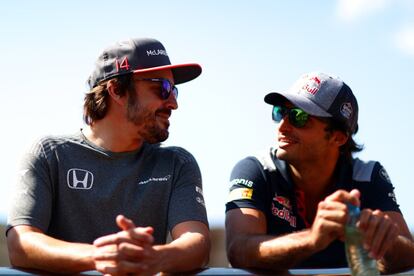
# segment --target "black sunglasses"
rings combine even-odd
[[[275,122],[279,123],[287,114],[290,124],[291,124],[295,127],[300,128],[305,126],[310,117],[310,115],[301,109],[299,108],[289,108],[282,106],[274,106],[272,112],[272,118]]]
[[[178,90],[176,86],[171,84],[171,83],[168,79],[162,78],[144,78],[142,79],[136,79],[134,80],[142,81],[146,81],[157,82],[161,84],[160,87],[160,95],[163,100],[167,100],[172,92],[174,96],[177,100],[178,96]]]

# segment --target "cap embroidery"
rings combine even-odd
[[[118,73],[121,70],[127,70],[127,72],[130,68],[129,61],[128,63],[128,58],[126,57],[124,57],[120,63],[119,60],[120,59],[116,59],[115,61],[116,65],[116,69]]]
[[[313,95],[314,95],[319,91],[321,82],[317,77],[313,77],[309,78],[308,82],[307,82],[303,85],[302,90],[304,90]]]
[[[353,109],[351,103],[347,102],[345,103],[343,103],[340,109],[340,114],[341,112],[342,116],[346,118],[346,119],[350,119],[352,115],[353,111]]]
[[[168,57],[166,50],[160,49],[156,49],[158,50],[147,50],[146,52],[148,57],[149,56],[154,56],[163,55]]]

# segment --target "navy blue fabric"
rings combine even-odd
[[[231,183],[230,192],[236,189],[253,189],[250,198],[230,198],[226,205],[226,211],[237,208],[252,208],[260,210],[265,215],[267,222],[267,235],[279,235],[299,231],[306,228],[306,224],[304,220],[299,214],[294,186],[284,161],[278,160],[275,156],[275,152],[272,148],[267,159],[274,164],[262,164],[265,158],[250,156],[238,162],[231,173]],[[361,192],[361,208],[379,209],[383,211],[400,211],[393,192],[394,188],[386,174],[385,170],[379,162],[370,162],[366,163],[354,158],[351,163],[340,158],[335,173],[336,185],[333,190],[343,189],[349,191],[356,188]],[[296,268],[331,268],[347,266],[343,242],[336,240],[330,246],[297,265]],[[358,170],[358,174],[354,177],[354,170]]]

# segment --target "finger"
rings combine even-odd
[[[360,204],[357,190],[353,190],[353,192],[351,193],[344,190],[338,190],[325,198],[325,201],[335,201],[345,203],[349,203],[359,206]]]
[[[93,256],[94,260],[98,261],[102,261],[104,260],[109,261],[113,261],[118,259],[118,246],[115,244],[110,244],[112,245],[108,245],[101,247],[96,247],[93,253]]]
[[[371,249],[370,249],[373,256],[378,259],[382,258],[385,253],[388,249],[394,242],[398,235],[398,228],[390,218],[386,215],[379,211],[373,211],[373,215],[379,221],[378,225],[377,230],[374,235],[372,242]]]
[[[133,243],[138,245],[147,244],[153,244],[154,239],[151,233],[153,232],[152,227],[138,227],[133,229],[123,231],[113,234],[101,237],[95,240],[93,244],[96,246],[102,246],[110,244],[119,244],[123,242]]]
[[[375,236],[378,231],[377,228],[378,230],[379,223],[381,219],[378,215],[379,214],[375,215],[374,216],[372,210],[366,209],[364,209],[361,213],[360,219],[358,224],[357,225],[361,232],[363,232],[364,240],[364,245],[365,249],[370,250],[374,246],[373,242]]]
[[[116,222],[118,226],[119,227],[123,230],[125,230],[132,229],[136,227],[132,220],[129,219],[122,215],[118,215],[116,218]]]
[[[359,207],[360,205],[360,197],[361,195],[359,190],[355,189],[354,189],[350,191],[350,195],[352,198],[350,202],[348,202],[354,205]]]
[[[343,224],[345,224],[347,219],[347,206],[344,204],[340,202],[330,201],[323,201],[318,204],[318,206],[317,217],[324,218],[322,219],[334,221]]]
[[[100,272],[105,273],[103,274],[118,275],[123,275],[131,273],[137,274],[141,274],[145,272],[145,271],[149,269],[148,265],[144,263],[134,262],[124,261],[122,261],[118,263],[117,262],[116,266],[105,266],[101,268]]]
[[[153,252],[152,248],[147,246],[147,247],[138,246],[133,244],[127,243],[121,243],[118,247],[118,249],[122,256],[131,261],[133,260],[138,261],[139,261],[146,258],[150,258],[153,256],[152,252]]]
[[[382,259],[385,255],[387,251],[392,245],[398,237],[399,233],[399,229],[397,225],[394,223],[392,223],[392,224],[388,231],[384,240],[387,242],[383,244],[378,251],[377,254],[378,259]]]

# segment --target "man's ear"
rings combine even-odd
[[[337,130],[337,131],[334,132],[334,141],[338,146],[339,147],[345,144],[347,141],[349,137],[350,136],[342,131]]]
[[[121,97],[119,89],[119,86],[117,82],[112,80],[111,80],[107,82],[106,87],[110,97],[116,102],[120,104],[122,104]]]

